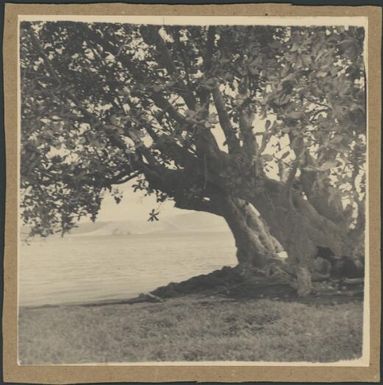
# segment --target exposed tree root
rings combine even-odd
[[[171,283],[167,285],[156,289],[149,294],[152,296],[163,299],[195,294],[210,295],[217,295],[230,297],[238,299],[253,298],[268,298],[284,300],[300,300],[295,287],[294,282],[278,277],[274,278],[257,275],[250,277],[243,277],[238,268],[223,267],[221,270],[216,270],[209,274],[194,277],[179,283]],[[318,302],[318,298],[323,298],[327,301],[332,299],[337,300],[346,301],[363,297],[363,279],[342,279],[338,280],[330,279],[325,280],[323,277],[313,283],[313,290],[311,294],[305,297],[304,302],[311,301]],[[153,301],[153,297],[148,297],[148,301]]]

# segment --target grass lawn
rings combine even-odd
[[[162,361],[213,361],[217,360],[262,361],[302,361],[321,362],[360,358],[362,349],[362,302],[351,302],[339,304],[309,304],[261,299],[234,300],[218,297],[189,297],[170,299],[163,303],[117,304],[98,306],[64,306],[21,309],[19,319],[19,359],[21,364],[113,362]]]

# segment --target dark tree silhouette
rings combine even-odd
[[[105,189],[114,192],[116,186],[135,178],[135,187],[156,195],[159,202],[170,198],[178,208],[209,212],[223,217],[232,231],[236,244],[239,264],[243,271],[265,268],[282,249],[288,251],[290,266],[296,267],[302,294],[310,288],[310,269],[317,247],[328,247],[338,255],[355,253],[363,247],[364,220],[366,128],[365,123],[365,77],[363,59],[364,29],[355,27],[185,26],[158,26],[104,23],[60,22],[22,22],[20,42],[21,78],[21,179],[23,220],[32,227],[32,234],[48,235],[59,230],[65,232],[71,229],[80,217],[89,215],[95,221]],[[153,221],[159,213],[153,211]],[[116,202],[122,198],[116,193]]]

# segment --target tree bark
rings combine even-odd
[[[234,237],[237,249],[237,256],[240,267],[250,267],[263,268],[271,258],[276,257],[277,253],[284,250],[278,240],[271,234],[268,227],[261,217],[259,213],[252,204],[239,198],[234,198],[229,196],[222,199],[222,210],[223,216],[232,232]]]
[[[318,213],[312,205],[297,192],[292,190],[288,191],[282,184],[266,183],[264,192],[256,192],[247,200],[238,197],[228,196],[222,197],[218,203],[215,199],[215,205],[220,208],[219,214],[224,217],[233,234],[237,250],[237,259],[242,272],[249,273],[255,269],[265,270],[268,264],[274,261],[280,251],[288,252],[288,267],[293,271],[296,278],[295,285],[298,295],[303,296],[308,295],[311,291],[311,274],[315,268],[314,260],[317,252],[317,246],[327,247],[340,255],[346,235],[342,227]]]
[[[289,255],[290,261],[301,264],[310,264],[313,256],[315,256],[317,246],[328,247],[336,253],[340,255],[343,249],[346,233],[343,227],[339,227],[336,223],[322,215],[312,206],[310,202],[302,197],[297,191],[290,189],[288,190],[283,184],[271,182],[273,183],[266,183],[264,191],[254,194],[253,198],[251,202],[257,208],[273,234],[277,238]]]

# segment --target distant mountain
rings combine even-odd
[[[70,234],[74,236],[95,236],[118,235],[141,234],[156,233],[160,232],[164,233],[179,232],[228,232],[229,230],[223,218],[207,213],[191,212],[161,219],[161,216],[159,221],[149,222],[144,219],[140,220],[110,221],[106,222],[86,223],[82,223],[76,228],[72,230]]]
[[[189,212],[191,213],[180,214],[175,216],[171,219],[173,227],[178,231],[197,231],[222,232],[229,231],[228,226],[223,218],[216,215],[211,214],[202,212]]]
[[[90,223],[79,224],[79,226],[71,231],[70,235],[93,236],[116,235],[143,234],[161,231],[170,231],[169,226],[163,221],[159,221],[154,223],[142,221],[127,220],[125,221],[114,221]]]

